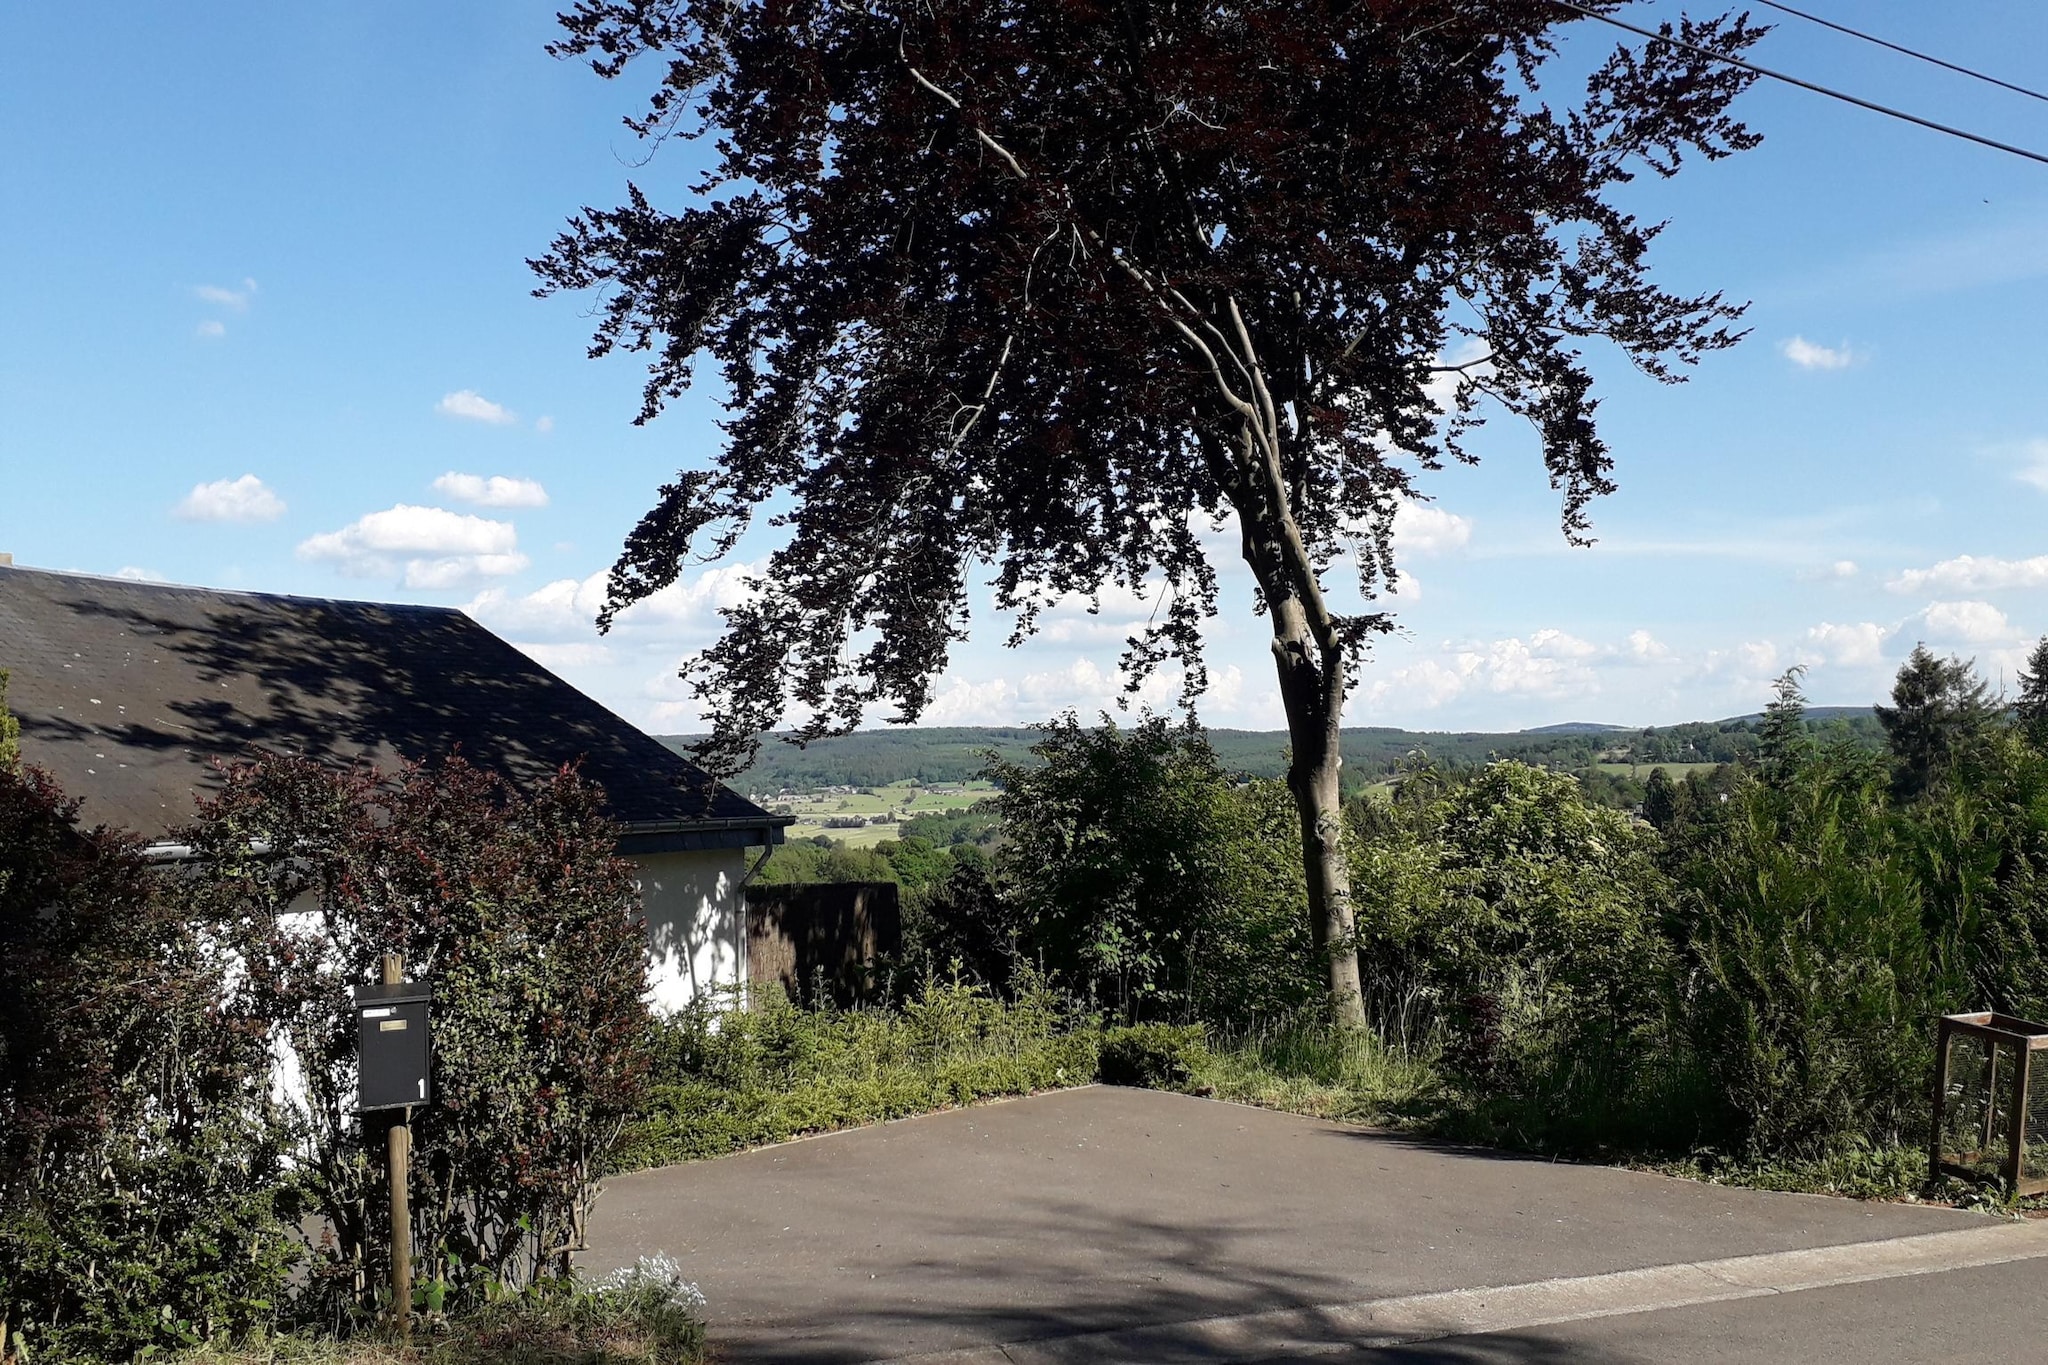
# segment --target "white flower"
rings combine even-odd
[[[678,1263],[665,1252],[639,1258],[633,1266],[616,1269],[594,1286],[598,1291],[625,1294],[646,1292],[659,1297],[663,1302],[694,1313],[705,1307],[705,1298],[697,1286],[685,1278]]]

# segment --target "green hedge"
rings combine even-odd
[[[779,995],[748,1010],[721,1014],[707,1001],[665,1022],[652,1097],[641,1118],[630,1126],[611,1163],[616,1172],[711,1157],[792,1138],[1003,1097],[1094,1082],[1103,1034],[1095,1021],[1065,1013],[1042,991],[1026,989],[1009,1005],[970,985],[930,983],[900,1010],[809,1011],[797,1008]]]

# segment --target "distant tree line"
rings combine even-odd
[[[1346,791],[1351,793],[1394,776],[1418,753],[1442,767],[1469,768],[1506,758],[1582,774],[1603,760],[1641,765],[1739,762],[1755,754],[1760,716],[1639,729],[1606,728],[1547,732],[1428,732],[1363,726],[1344,730]],[[992,757],[1008,764],[1031,764],[1038,731],[1029,727],[919,727],[819,739],[802,746],[778,742],[765,744],[757,761],[733,780],[738,789],[759,794],[838,787],[881,787],[908,780],[924,785],[965,783],[983,776]],[[1248,777],[1284,777],[1287,739],[1284,731],[1207,730],[1207,740],[1221,767]],[[1806,723],[1816,732],[1874,749],[1884,745],[1883,732],[1870,708],[1824,708]],[[1639,805],[1641,789],[1623,784],[1609,804]],[[686,752],[696,736],[662,736],[673,749]]]

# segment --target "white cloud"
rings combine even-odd
[[[1556,629],[1544,629],[1536,632],[1530,637],[1529,646],[1531,653],[1539,657],[1570,659],[1580,659],[1589,657],[1599,652],[1597,647],[1590,642]]]
[[[114,578],[140,582],[161,583],[168,581],[163,574],[155,570],[132,566],[125,566],[115,571]]]
[[[1602,651],[1592,643],[1557,629],[1542,629],[1527,638],[1511,637],[1486,643],[1444,644],[1440,659],[1425,659],[1398,669],[1364,688],[1360,700],[1367,709],[1391,705],[1432,709],[1468,694],[1519,695],[1548,698],[1589,697],[1602,690],[1591,662]]]
[[[1013,717],[1015,691],[1007,680],[999,678],[976,682],[957,676],[948,676],[943,689],[935,694],[921,719],[921,723],[933,725],[968,725],[1006,722]]]
[[[1988,644],[2012,641],[2018,633],[2002,611],[1987,602],[1972,600],[1933,602],[1920,614],[1930,640],[1946,643]]]
[[[488,587],[464,607],[467,614],[500,634],[509,636],[586,637],[595,633],[594,620],[604,604],[607,576],[602,570],[583,579],[569,578],[555,580],[527,594],[513,594],[500,587]]]
[[[552,432],[554,428],[554,419],[550,416],[544,415],[535,420],[534,426],[537,432],[544,435]]]
[[[216,339],[225,335],[226,329],[224,324],[216,319],[206,319],[197,324],[195,328],[195,335],[204,339]]]
[[[1428,555],[1464,547],[1470,540],[1473,524],[1470,518],[1446,511],[1434,505],[1404,500],[1397,508],[1394,520],[1394,542],[1396,550]]]
[[[1082,593],[1067,594],[1051,600],[1039,617],[1037,638],[1050,643],[1093,642],[1118,645],[1141,631],[1169,606],[1169,592],[1163,581],[1153,581],[1134,589],[1119,583],[1105,583],[1093,597]]]
[[[1017,699],[1034,715],[1048,715],[1070,708],[1085,716],[1099,711],[1113,712],[1127,700],[1130,705],[1160,707],[1169,703],[1177,693],[1180,680],[1178,670],[1160,669],[1147,678],[1135,696],[1127,698],[1124,691],[1125,676],[1119,669],[1104,669],[1090,657],[1077,657],[1064,666],[1026,674],[1017,685]]]
[[[526,594],[514,594],[497,587],[486,588],[463,608],[470,616],[502,635],[553,641],[589,639],[595,632],[595,619],[605,604],[608,574],[600,570],[582,579],[563,577]],[[625,634],[659,635],[662,639],[685,639],[705,635],[721,626],[718,610],[749,600],[753,594],[748,582],[757,570],[753,564],[743,562],[707,568],[692,578],[667,586],[618,615],[614,629]]]
[[[1430,378],[1425,387],[1426,394],[1439,411],[1447,413],[1454,407],[1456,391],[1462,377],[1466,374],[1482,379],[1495,371],[1491,364],[1472,364],[1487,359],[1490,347],[1483,338],[1465,337],[1449,351],[1438,356],[1435,363],[1441,368]],[[1463,371],[1447,368],[1451,366],[1472,366],[1469,370]]]
[[[431,589],[455,587],[481,578],[500,577],[524,570],[529,560],[517,550],[516,528],[511,524],[438,508],[402,504],[366,515],[340,530],[315,535],[298,546],[300,559],[333,563],[340,572],[353,577],[401,577],[406,586]]]
[[[602,666],[612,661],[612,653],[608,646],[599,642],[537,643],[514,641],[514,646],[544,667],[557,672],[566,669]]]
[[[1430,659],[1396,669],[1391,676],[1375,680],[1357,700],[1369,708],[1389,703],[1411,708],[1435,709],[1463,694],[1467,690],[1468,676],[1458,669]]]
[[[1870,622],[1847,624],[1824,622],[1806,630],[1804,639],[1807,646],[1821,661],[1845,667],[1874,665],[1880,662],[1883,644],[1897,629]]]
[[[1738,645],[1733,652],[1733,657],[1743,667],[1754,672],[1777,674],[1779,655],[1776,647],[1771,641],[1752,641]]]
[[[442,415],[494,425],[509,425],[517,420],[515,415],[505,407],[484,397],[473,390],[464,389],[445,394],[436,405],[436,411]]]
[[[252,473],[233,479],[222,479],[197,485],[173,510],[175,516],[185,520],[217,522],[264,522],[276,520],[287,511],[285,502],[259,478]]]
[[[1801,569],[1797,576],[1801,581],[1845,582],[1855,578],[1860,572],[1860,566],[1853,560],[1841,559],[1826,564],[1814,565]]]
[[[208,284],[194,287],[193,294],[201,301],[239,313],[246,312],[253,297],[257,291],[257,284],[252,278],[245,278],[239,287],[226,287]]]
[[[2048,493],[2048,440],[2036,439],[2024,443],[2020,448],[2020,454],[2024,464],[2015,475],[2018,480]]]
[[[1020,677],[976,680],[949,674],[920,718],[919,724],[1000,724],[1041,719],[1071,709],[1086,723],[1102,712],[1115,715],[1122,709],[1165,711],[1176,702],[1183,677],[1178,668],[1161,668],[1143,682],[1134,696],[1125,694],[1126,677],[1120,669],[1103,667],[1090,657],[1076,657],[1065,664],[1027,673]],[[1243,673],[1233,665],[1212,675],[1211,701],[1224,708],[1236,704],[1243,692]]]
[[[1781,352],[1798,367],[1807,370],[1838,370],[1850,366],[1857,358],[1846,344],[1837,349],[1807,341],[1804,336],[1795,336],[1781,344]]]
[[[1950,592],[1987,591],[2048,585],[2048,554],[2015,561],[1967,554],[1940,562],[1926,569],[1905,570],[1886,582],[1886,586],[1894,592],[1915,593],[1929,590]]]
[[[436,490],[460,501],[493,508],[536,508],[548,506],[549,498],[545,488],[536,480],[493,475],[487,478],[481,476],[450,471],[435,479],[433,486]]]
[[[1729,648],[1708,650],[1698,671],[1704,677],[1733,678],[1735,688],[1745,691],[1755,691],[1782,671],[1779,652],[1775,644],[1767,639],[1739,643]]]
[[[1627,653],[1634,661],[1642,663],[1660,663],[1670,660],[1673,656],[1671,649],[1645,629],[1637,629],[1628,636]]]

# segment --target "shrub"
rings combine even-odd
[[[138,841],[103,828],[86,829],[47,774],[0,767],[0,1356],[12,1348],[35,1360],[107,1360],[251,1329],[270,1321],[290,1250],[280,1219],[281,1146],[264,1110],[269,1061],[261,1028],[215,927],[188,918],[170,886],[143,861]]]
[[[1205,1029],[1199,1025],[1146,1024],[1108,1029],[1103,1035],[1097,1074],[1104,1084],[1161,1089],[1179,1089],[1189,1086],[1207,1055]]]
[[[1241,786],[1224,772],[1198,725],[1173,726],[1154,716],[1125,731],[1110,722],[1084,730],[1071,714],[1042,727],[1032,764],[992,763],[1006,841],[997,854],[995,883],[1017,956],[1041,965],[1059,987],[1124,1019],[1244,1018],[1294,1007],[1317,994],[1318,963],[1311,949],[1295,812],[1280,783],[1254,782]]]
[[[1383,816],[1354,854],[1364,960],[1383,1000],[1420,995],[1445,1028],[1445,1061],[1491,1094],[1545,1081],[1612,1057],[1627,1059],[1660,1016],[1666,950],[1657,925],[1665,888],[1652,856],[1655,836],[1624,814],[1587,803],[1573,777],[1501,761],[1416,810]]]
[[[1693,848],[1682,870],[1681,926],[1692,971],[1684,978],[1678,1022],[1726,1113],[1731,1142],[1752,1153],[1812,1155],[1852,1137],[1885,1144],[1918,1138],[1932,1051],[1927,1018],[1949,998],[1937,979],[1923,920],[1922,887],[1908,873],[1898,825],[1886,810],[1883,760],[1838,750],[1816,756],[1773,785],[1752,781],[1734,793],[1727,818]]]
[[[704,1328],[698,1313],[704,1300],[667,1258],[655,1257],[593,1283],[549,1280],[524,1293],[499,1295],[460,1319],[424,1322],[405,1345],[365,1335],[346,1341],[295,1334],[250,1338],[235,1346],[216,1345],[171,1357],[175,1365],[694,1365],[704,1359]]]
[[[646,1114],[632,1126],[614,1158],[614,1169],[676,1163],[863,1123],[894,1119],[991,1098],[1088,1083],[1097,1072],[1098,1035],[1091,1023],[1063,1013],[1042,982],[1026,973],[1014,1003],[1004,1003],[976,985],[927,981],[901,1009],[809,1010],[797,1008],[773,987],[749,1010],[721,1013],[714,1002],[700,1000],[661,1025],[656,1082]]]
[[[0,770],[12,770],[19,766],[19,723],[8,708],[6,699],[10,676],[7,670],[0,668]]]
[[[525,793],[454,758],[434,769],[412,765],[389,779],[369,768],[343,773],[300,759],[271,758],[234,768],[187,838],[208,861],[205,888],[221,919],[244,923],[251,979],[295,1060],[301,1085],[293,1106],[308,1194],[332,1231],[318,1249],[307,1310],[340,1327],[374,1309],[388,1241],[381,1187],[381,1125],[355,1117],[356,1045],[350,986],[375,979],[381,953],[402,951],[410,975],[433,979],[434,1104],[414,1113],[413,1234],[426,1291],[455,1310],[568,1269],[600,1171],[643,1094],[650,1054],[644,929],[631,867],[615,855],[617,829],[602,813],[599,794],[567,772]]]

